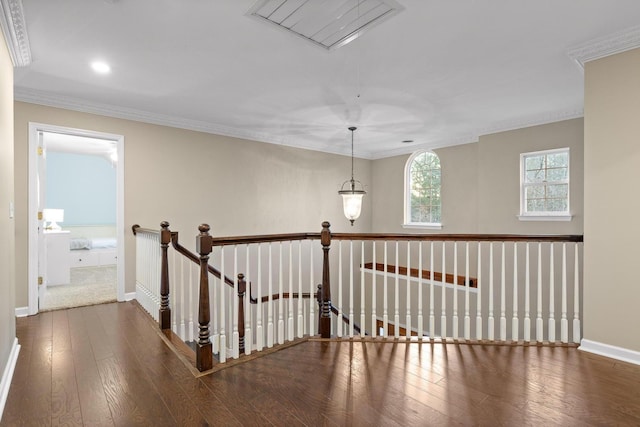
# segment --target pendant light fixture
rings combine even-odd
[[[341,189],[338,193],[343,197],[343,208],[345,217],[350,221],[352,226],[353,226],[355,220],[358,219],[361,213],[362,203],[363,196],[366,194],[362,184],[354,179],[354,132],[357,128],[353,126],[348,128],[351,133],[351,179],[346,181],[342,184]],[[360,188],[356,190],[356,182]],[[344,185],[348,185],[346,190]]]

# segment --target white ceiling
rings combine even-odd
[[[405,9],[341,48],[329,51],[246,15],[256,1],[252,0],[22,0],[33,62],[15,70],[15,99],[280,144],[346,154],[350,152],[349,126],[357,126],[355,141],[356,157],[377,158],[411,152],[418,148],[433,148],[475,141],[481,134],[581,116],[583,107],[583,71],[568,53],[578,46],[577,52],[589,51],[591,44],[610,49],[615,40],[637,40],[640,6],[639,0],[396,0]],[[88,65],[97,58],[109,62],[113,71],[107,76],[96,75]],[[331,6],[333,0],[310,0]]]

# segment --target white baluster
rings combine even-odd
[[[189,308],[189,321],[188,325],[189,337],[189,341],[195,341],[195,337],[198,335],[195,333],[196,325],[194,319],[196,311],[197,303],[196,298],[194,298],[194,289],[196,289],[193,272],[195,268],[195,265],[188,264],[188,271],[189,279],[188,277],[189,289],[189,299],[190,303]]]
[[[537,306],[536,329],[536,342],[543,342],[543,338],[544,330],[543,326],[542,309],[542,244],[540,241],[538,244],[538,253],[537,276],[538,280],[537,287]]]
[[[314,266],[313,245],[314,241],[311,241],[310,244],[309,256],[310,270],[310,291],[311,297],[309,301],[309,322],[308,331],[311,336],[315,335],[316,322],[315,315],[315,305],[318,303],[315,297],[317,290],[314,284]]]
[[[411,312],[410,308],[411,302],[410,294],[411,284],[411,262],[410,264],[411,256],[411,242],[407,240],[407,265],[406,288],[406,316],[405,335],[408,339],[411,335]]]
[[[211,320],[210,324],[212,347],[212,352],[215,354],[219,353],[220,334],[219,323],[218,319],[220,314],[217,304],[220,304],[219,298],[215,298],[218,294],[216,285],[218,280],[216,277],[209,273],[208,275],[209,287],[209,304],[211,308]]]
[[[518,305],[518,263],[517,246],[517,242],[514,242],[513,263],[513,301],[512,324],[512,330],[511,337],[512,341],[519,341],[519,328]]]
[[[456,240],[454,243],[454,264],[453,287],[453,319],[452,324],[453,328],[453,332],[452,336],[454,340],[458,340],[459,330],[458,304],[458,248],[458,243]]]
[[[185,282],[185,272],[184,274],[185,265],[184,263],[186,259],[185,257],[176,255],[177,259],[175,264],[179,265],[178,272],[178,276],[177,280],[180,282],[181,296],[182,300],[180,306],[181,304],[181,316],[179,330],[179,335],[183,341],[188,341],[188,334],[187,330],[188,322],[188,309],[190,302],[188,299],[188,292],[187,285]],[[177,251],[173,250],[174,254],[177,254]]]
[[[502,242],[501,265],[501,294],[500,329],[500,341],[506,341],[506,331],[507,327],[506,322],[506,268],[505,259],[506,255],[505,252],[505,242]]]
[[[304,335],[304,328],[303,305],[303,301],[302,295],[303,291],[302,282],[302,241],[299,241],[298,244],[298,309],[297,334],[298,338],[302,338]]]
[[[579,276],[579,244],[575,242],[574,269],[574,305],[573,334],[572,338],[574,343],[579,343],[581,338],[581,326],[579,314],[580,314],[580,305],[579,307],[580,299]]]
[[[365,248],[364,241],[361,241],[361,252],[360,285],[361,305],[360,328],[360,336],[365,338],[365,276],[364,272],[365,262],[365,257],[364,252]]]
[[[338,308],[338,312],[336,321],[337,329],[337,337],[342,337],[343,333],[342,325],[343,321],[342,313],[343,301],[342,294],[343,296],[343,263],[342,244],[342,240],[338,240],[338,302],[337,300]]]
[[[170,264],[171,279],[170,286],[171,286],[170,293],[171,323],[171,329],[175,334],[179,334],[178,328],[179,316],[181,315],[180,304],[182,300],[180,296],[181,289],[177,280],[177,272],[175,251],[171,251],[171,256],[168,255],[168,263],[171,259]]]
[[[273,347],[274,334],[273,313],[273,247],[273,241],[269,245],[269,279],[268,283],[269,291],[269,301],[267,304],[267,348]]]
[[[227,285],[224,280],[225,278],[225,266],[224,251],[225,247],[221,245],[221,265],[220,294],[219,303],[220,319],[219,352],[219,362],[223,364],[226,360],[226,337],[225,308],[227,304],[227,301],[225,297],[225,289]]]
[[[272,249],[273,243],[271,242],[268,246],[268,294],[267,317],[267,347],[270,348],[274,345],[274,330],[273,307],[274,306],[273,299],[273,266]]]
[[[494,273],[493,246],[493,242],[490,242],[489,249],[489,306],[488,329],[488,341],[494,341],[495,328],[494,319]]]
[[[399,338],[400,321],[399,310],[399,278],[400,274],[399,269],[399,243],[397,240],[395,243],[395,275],[394,304],[395,308],[394,315],[394,337]]]
[[[442,243],[442,260],[441,283],[442,287],[441,302],[441,338],[446,340],[447,334],[446,330],[447,325],[446,308],[446,243],[444,240]]]
[[[465,247],[465,306],[464,329],[464,339],[468,341],[470,338],[470,331],[471,327],[470,322],[470,310],[469,303],[470,305],[469,296],[470,277],[469,264],[469,243],[467,240]]]
[[[477,290],[476,313],[476,340],[482,340],[483,334],[482,302],[481,295],[481,289],[482,291],[481,282],[481,265],[482,242],[478,240],[477,270],[477,274],[476,283]]]
[[[548,331],[548,341],[552,343],[555,342],[555,315],[554,311],[555,303],[555,284],[554,261],[554,246],[553,241],[550,245],[550,275],[549,298],[549,308]]]
[[[566,253],[566,242],[563,242],[562,247],[562,286],[561,293],[562,291],[561,300],[561,343],[568,343],[568,330],[567,307],[567,276]]]
[[[432,340],[435,336],[435,321],[434,282],[434,243],[432,240],[430,243],[430,271],[429,275],[430,281],[430,303],[429,326],[429,338]]]
[[[289,291],[288,308],[287,331],[287,339],[291,342],[294,338],[294,330],[293,307],[294,300],[293,295],[293,259],[292,255],[293,249],[293,241],[289,241],[289,264],[288,262],[289,269],[288,273],[289,281]]]
[[[239,336],[238,323],[239,303],[237,295],[238,295],[238,260],[237,245],[233,245],[234,261],[234,288],[232,296],[233,304],[232,325],[233,323],[232,342],[232,358],[239,358]]]
[[[388,298],[387,294],[388,288],[388,276],[387,247],[387,241],[384,241],[384,250],[383,273],[383,280],[384,284],[383,289],[383,329],[382,336],[387,338],[388,334]]]
[[[264,346],[264,337],[262,316],[263,312],[262,303],[262,258],[261,253],[262,245],[258,242],[257,253],[258,262],[257,273],[257,296],[256,319],[257,324],[256,329],[256,347],[257,351],[262,351]]]
[[[250,300],[250,294],[249,289],[247,289],[244,300],[245,325],[245,354],[250,354],[252,350],[252,312]],[[252,278],[250,274],[250,246],[247,244],[245,248],[246,256],[246,260],[245,269],[246,273],[245,278],[247,285],[247,287],[251,286]]]
[[[353,339],[354,333],[354,323],[355,319],[354,314],[354,298],[353,294],[354,288],[354,274],[353,267],[354,263],[353,258],[353,240],[350,240],[349,243],[349,337]],[[342,327],[342,320],[340,319],[338,324]]]
[[[523,330],[524,332],[524,341],[528,342],[531,341],[531,331],[530,308],[530,251],[529,242],[526,243],[525,264],[525,313]]]
[[[373,241],[372,248],[372,302],[371,306],[372,310],[371,323],[371,335],[374,339],[377,335],[377,321],[376,298],[377,290],[376,286],[377,272],[376,244],[377,243]]]
[[[418,314],[417,318],[418,326],[418,339],[422,340],[424,335],[423,314],[423,243],[421,240],[419,243],[419,263],[418,270],[419,268],[418,279]]]
[[[284,298],[283,296],[284,290],[283,263],[283,243],[281,240],[279,243],[279,285],[278,292],[279,296],[278,305],[278,327],[277,340],[278,344],[284,344]]]

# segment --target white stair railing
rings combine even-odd
[[[582,236],[438,235],[419,236],[399,235],[334,234],[335,249],[332,264],[340,266],[332,274],[332,283],[337,283],[332,295],[333,303],[339,312],[365,312],[361,318],[370,319],[359,327],[369,335],[397,338],[415,336],[419,339],[444,339],[462,341],[579,343],[581,326],[580,312]],[[358,337],[349,326],[345,338]],[[423,307],[428,307],[428,316],[423,316]],[[531,313],[536,313],[536,322],[531,322]],[[537,251],[530,251],[531,244],[537,245]],[[573,320],[573,327],[569,329],[569,319]],[[573,254],[573,263],[566,261]],[[353,274],[359,268],[361,275]],[[345,246],[341,240],[350,241]]]
[[[439,235],[330,234],[327,223],[323,223],[323,233],[311,233],[214,238],[208,234],[209,227],[203,223],[196,248],[209,248],[197,255],[180,245],[176,235],[163,223],[163,232],[136,227],[136,291],[140,305],[162,324],[163,310],[170,310],[170,329],[186,342],[194,342],[197,352],[208,345],[219,363],[320,332],[324,336],[352,338],[370,337],[493,342],[545,342],[578,343],[581,337],[581,236]],[[201,281],[207,285],[209,317],[202,324]],[[168,270],[166,286],[162,280],[165,257]],[[329,305],[334,314],[329,325],[325,321]],[[320,291],[319,285],[326,278],[331,285]],[[171,244],[167,252],[168,236],[170,232]],[[199,274],[206,270],[206,282]],[[322,261],[328,250],[327,265]]]
[[[160,232],[156,230],[145,229],[135,225],[133,229],[136,237],[136,298],[140,305],[154,318],[157,322],[159,318],[160,298],[161,247],[160,244]]]

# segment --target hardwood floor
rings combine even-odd
[[[438,425],[558,425],[567,426],[640,425],[640,367],[592,355],[570,348],[455,345],[451,344],[309,341],[196,379],[177,355],[166,345],[147,316],[134,302],[76,308],[17,319],[17,335],[22,347],[2,420],[1,426],[74,425],[101,426],[148,426],[343,425],[417,426]]]

